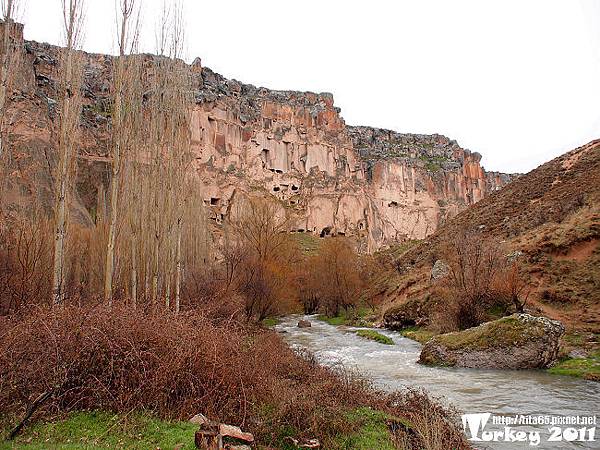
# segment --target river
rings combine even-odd
[[[489,413],[493,415],[572,416],[593,416],[600,414],[600,383],[564,376],[550,375],[542,371],[525,370],[515,371],[426,367],[417,363],[422,345],[390,330],[377,330],[392,339],[396,345],[385,345],[357,336],[355,327],[335,327],[310,316],[291,316],[286,318],[276,328],[291,347],[304,348],[313,353],[322,365],[342,365],[347,368],[357,370],[380,388],[386,390],[399,390],[406,386],[419,387],[455,406],[463,413]],[[600,429],[595,433],[594,442],[588,441],[591,425],[586,427],[584,441],[579,441],[580,434],[573,440],[573,431],[565,431],[571,425],[561,425],[561,441],[547,442],[551,434],[550,425],[527,425],[515,429],[540,433],[540,443],[536,446],[530,445],[529,434],[526,442],[505,442],[506,435],[498,442],[488,442],[476,448],[511,449],[538,448],[574,449],[579,448],[600,449]],[[503,426],[492,423],[493,417],[484,430],[489,431],[504,430]],[[303,318],[313,323],[310,328],[297,328],[297,322]],[[585,425],[576,425],[577,432]],[[536,442],[533,435],[531,442]]]

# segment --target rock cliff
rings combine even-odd
[[[195,101],[192,119],[192,149],[195,159],[194,167],[204,200],[217,229],[240,196],[259,195],[274,198],[293,218],[290,231],[314,233],[321,236],[340,234],[356,237],[366,250],[373,250],[396,241],[424,238],[435,231],[445,220],[511,181],[510,175],[486,173],[480,165],[480,155],[461,148],[455,141],[440,135],[403,134],[387,130],[345,125],[331,94],[269,90],[227,79],[203,66],[198,58],[189,68],[193,76]],[[53,150],[50,121],[54,106],[58,47],[26,41],[23,52],[22,65],[7,117],[7,134],[15,151],[9,182],[11,203],[18,206],[34,193],[42,197],[50,197],[48,166]],[[76,216],[82,222],[93,220],[97,194],[110,183],[107,172],[110,113],[110,98],[112,57],[103,55],[87,55],[84,89],[86,103],[83,114],[84,129],[79,153]]]

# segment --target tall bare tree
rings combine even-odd
[[[136,8],[136,0],[119,0],[119,7],[118,15],[120,19],[118,29],[118,36],[119,54],[116,61],[113,79],[114,86],[112,120],[112,165],[110,200],[110,214],[106,256],[104,283],[104,298],[106,303],[112,306],[113,294],[114,257],[117,231],[117,223],[119,211],[119,200],[123,161],[122,153],[128,150],[128,146],[131,142],[130,130],[123,128],[126,121],[125,114],[132,112],[127,103],[131,103],[132,97],[125,92],[132,86],[127,86],[130,77],[137,77],[138,73],[133,73],[126,65],[126,52],[133,52],[137,45],[138,30],[132,22]]]
[[[65,294],[65,260],[66,238],[68,218],[69,195],[72,188],[72,174],[74,167],[75,156],[82,104],[81,88],[84,62],[82,53],[78,51],[81,42],[84,19],[84,12],[85,0],[62,0],[63,22],[65,41],[65,46],[61,53],[60,60],[60,72],[58,90],[60,104],[58,112],[58,162],[54,176],[55,186],[55,201],[54,212],[55,232],[53,274],[53,304],[59,304],[63,302]]]

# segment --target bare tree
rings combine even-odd
[[[58,112],[58,163],[55,175],[55,204],[54,211],[55,233],[53,273],[53,304],[59,304],[64,301],[65,264],[65,247],[68,217],[69,194],[72,189],[72,176],[77,138],[79,129],[82,104],[81,90],[83,66],[83,55],[77,51],[80,44],[83,25],[85,0],[62,0],[63,22],[65,37],[65,47],[62,51],[60,59],[60,76],[58,85],[60,104]]]
[[[114,257],[117,229],[117,222],[119,211],[119,198],[123,164],[122,152],[127,150],[130,140],[130,130],[125,129],[124,125],[126,121],[125,115],[132,110],[127,106],[133,99],[126,92],[129,78],[139,76],[129,69],[133,68],[126,65],[126,53],[135,49],[137,44],[138,28],[131,28],[137,0],[120,0],[118,36],[119,54],[116,61],[113,79],[114,86],[112,120],[112,161],[111,166],[112,170],[110,198],[110,215],[104,281],[104,300],[111,307],[113,296]]]
[[[230,237],[235,244],[227,243],[226,264],[227,271],[238,269],[238,274],[227,275],[236,279],[237,290],[244,297],[246,318],[261,320],[279,310],[282,302],[291,301],[290,296],[295,296],[295,289],[291,289],[292,271],[299,261],[299,250],[288,234],[289,220],[275,204],[262,199],[253,198],[238,203],[232,214],[229,225],[232,233]]]
[[[500,297],[496,288],[498,281],[505,273],[506,261],[501,243],[486,237],[481,232],[466,230],[461,230],[451,239],[447,242],[442,250],[443,259],[449,266],[448,274],[443,280],[438,290],[446,300],[443,304],[444,310],[442,314],[450,323],[449,328],[465,329],[478,325],[486,320],[486,310],[495,302],[499,301]]]
[[[328,315],[333,316],[339,315],[341,309],[348,310],[355,307],[361,286],[358,255],[348,240],[341,237],[334,237],[324,242],[314,262],[313,271],[313,277],[321,287],[321,299]]]

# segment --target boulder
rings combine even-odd
[[[430,278],[432,281],[436,281],[446,277],[448,275],[450,268],[444,261],[437,259],[434,264],[431,271]]]
[[[202,414],[199,413],[192,417],[189,421],[191,423],[201,426],[201,427],[212,423],[207,417]]]
[[[247,442],[254,442],[254,436],[250,433],[242,431],[239,427],[225,424],[219,424],[219,434],[224,437],[231,437],[235,439]]]
[[[306,320],[300,320],[297,326],[300,328],[310,328],[312,325],[310,321]]]
[[[427,301],[419,298],[414,298],[403,303],[395,305],[386,310],[383,316],[383,324],[385,328],[396,330],[401,330],[408,327],[421,326],[428,324],[429,309],[429,305]]]
[[[509,316],[462,331],[436,336],[425,344],[420,355],[420,363],[430,365],[496,369],[529,369],[546,368],[552,365],[557,359],[559,350],[559,341],[565,330],[560,322],[543,317],[537,317],[527,314],[514,314]]]

